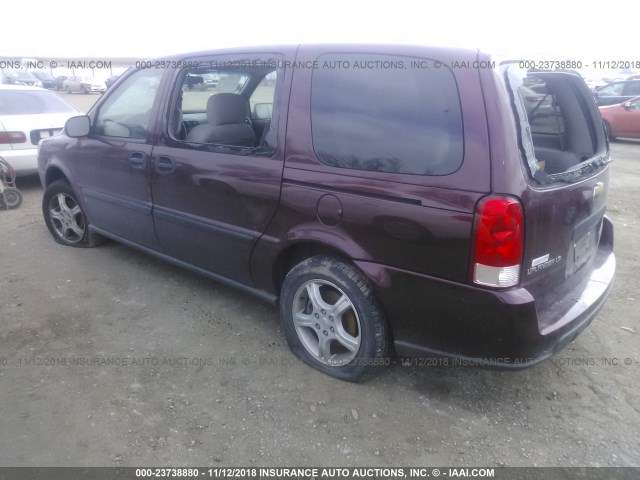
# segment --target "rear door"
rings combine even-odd
[[[274,214],[279,201],[283,162],[283,157],[277,141],[278,122],[286,104],[283,100],[284,70],[277,68],[277,54],[248,54],[192,59],[183,63],[196,66],[176,71],[161,123],[162,135],[153,152],[151,182],[154,204],[153,216],[158,239],[165,254],[189,264],[245,284],[252,284],[249,269],[249,257],[256,241],[266,229]],[[219,78],[218,83],[205,82],[206,78]],[[245,110],[239,113],[234,111],[242,103]],[[224,98],[225,102],[217,102],[211,97]]]

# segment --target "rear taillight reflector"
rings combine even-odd
[[[26,135],[22,132],[0,132],[0,144],[17,144],[26,142]]]
[[[510,287],[518,284],[520,277],[520,270],[522,259],[524,235],[524,223],[522,206],[518,200],[508,197],[492,197],[485,198],[480,201],[476,210],[474,230],[475,234],[475,240],[474,255],[472,263],[472,279],[475,284],[496,287]]]

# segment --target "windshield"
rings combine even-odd
[[[75,112],[77,111],[55,94],[46,91],[26,90],[0,90],[0,115],[16,115],[47,114]]]
[[[607,150],[598,113],[591,95],[583,80],[578,76],[567,72],[537,71],[529,71],[521,69],[516,65],[508,65],[505,70],[505,76],[513,98],[513,105],[520,124],[520,139],[529,168],[534,179],[540,183],[549,183],[557,181],[574,182],[598,169],[608,161]],[[588,162],[590,168],[584,168]]]
[[[18,71],[13,73],[12,76],[17,79],[22,80],[36,80],[36,79],[31,73],[27,72],[22,72]]]
[[[53,80],[53,79],[52,75],[46,72],[33,72],[33,76],[34,74],[38,79],[43,80]]]

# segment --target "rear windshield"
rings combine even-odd
[[[55,94],[47,91],[27,90],[0,90],[0,115],[15,115],[46,114],[74,112],[77,111],[65,102]]]
[[[594,102],[583,80],[577,75],[564,72],[533,72],[520,69],[513,65],[506,68],[506,78],[511,91],[517,116],[520,121],[522,146],[532,175],[539,183],[548,183],[556,181],[576,181],[605,165],[608,161],[606,145]],[[583,168],[588,163],[591,168]]]

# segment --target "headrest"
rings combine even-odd
[[[248,101],[240,95],[233,93],[220,93],[211,96],[208,100],[207,105],[207,118],[210,125],[240,124],[245,123],[245,119],[248,113]]]

